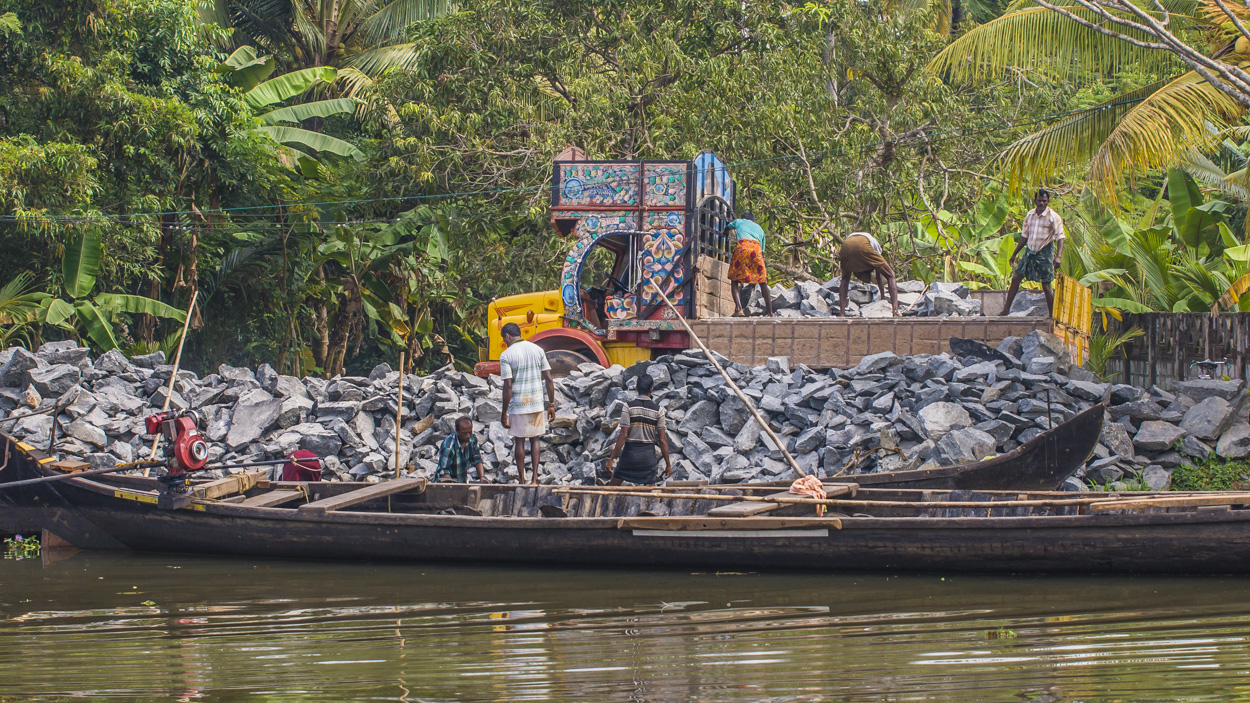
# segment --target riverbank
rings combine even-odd
[[[1106,383],[1072,363],[1061,341],[1045,332],[1034,332],[1024,338],[1008,338],[996,349],[972,344],[961,358],[949,353],[900,357],[888,352],[866,357],[855,368],[818,371],[776,357],[755,368],[727,362],[728,372],[753,400],[805,471],[822,477],[918,468],[978,460],[1007,451],[1098,401],[1107,404],[1107,420],[1093,457],[1064,488],[1167,489],[1176,467],[1217,457],[1236,460],[1250,455],[1249,399],[1241,381],[1192,381],[1178,384],[1178,393]],[[293,378],[264,365],[255,370],[225,366],[203,377],[182,369],[173,383],[170,408],[197,411],[210,444],[209,461],[264,460],[305,448],[324,458],[327,479],[378,481],[394,476],[396,457],[402,473],[431,477],[437,465],[437,446],[462,415],[473,419],[490,481],[516,481],[509,438],[501,423],[500,379],[483,379],[447,368],[428,376],[405,375],[403,409],[396,403],[401,374],[382,364],[367,377]],[[729,483],[796,478],[782,455],[699,352],[689,351],[624,368],[587,364],[557,382],[557,419],[543,443],[542,482],[590,485],[600,478],[635,377],[648,373],[656,382],[655,398],[666,411],[677,479]],[[143,418],[164,404],[173,370],[161,353],[128,359],[115,350],[93,359],[72,341],[46,344],[34,353],[16,347],[0,352],[0,418],[24,416],[8,425],[14,437],[101,468],[145,457],[152,437],[144,434]]]

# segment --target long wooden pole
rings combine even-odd
[[[162,408],[162,413],[167,412],[170,404],[176,379],[179,372],[181,358],[188,328],[193,315],[198,296],[198,290],[195,290],[189,305],[175,356],[174,365],[166,395]],[[153,458],[161,436],[159,432],[154,438],[149,453],[149,460]],[[149,476],[150,468],[145,468],[143,476]]]
[[[395,468],[395,478],[399,478],[401,474],[400,457],[403,404],[404,371],[405,353],[401,350],[399,360],[398,401],[396,415],[395,442],[394,458]]]
[[[578,494],[641,497],[652,497],[666,499],[682,499],[724,501],[731,502],[757,502],[787,504],[826,504],[830,499],[823,499],[795,496],[765,496],[686,493],[638,492],[621,492],[590,489],[577,489],[573,488],[565,490],[557,488],[552,491],[556,494]],[[848,488],[834,495],[839,495],[852,492],[849,487],[854,484],[842,484]]]
[[[894,501],[862,499],[830,498],[826,499],[804,498],[791,499],[779,497],[773,500],[823,504],[833,506],[862,507],[869,508],[877,507],[904,508],[1001,508],[1054,506],[1059,507],[1097,504],[1107,500],[1107,495],[1095,498],[1045,499],[990,501]],[[570,487],[553,489],[553,493],[625,496],[664,499],[699,499],[720,500],[731,499],[736,501],[768,499],[772,496],[727,496],[715,494],[693,494],[635,491],[610,491],[599,489],[583,489]],[[1243,498],[1224,498],[1235,503],[1241,499],[1250,504],[1250,496]]]
[[[773,443],[777,447],[794,470],[802,477],[808,476],[787,450],[784,445],[756,408],[753,402],[746,396],[718,362],[713,354],[704,344],[690,326],[682,314],[676,308],[654,280],[648,280],[652,287],[661,297],[665,303],[673,312],[689,334],[740,400],[744,403],[761,429],[769,436]]]

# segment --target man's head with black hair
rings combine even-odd
[[[501,335],[504,342],[509,345],[513,344],[521,338],[521,331],[518,325],[514,323],[506,323],[501,330]]]
[[[643,374],[637,378],[636,385],[636,390],[639,395],[650,395],[653,389],[654,383],[654,378],[648,374]]]

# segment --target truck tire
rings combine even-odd
[[[546,351],[548,362],[551,367],[552,378],[565,378],[582,363],[591,363],[595,361],[593,357],[582,352],[562,349]]]

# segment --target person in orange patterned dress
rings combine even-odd
[[[767,316],[773,316],[773,310],[770,290],[767,282],[767,272],[763,254],[765,239],[765,233],[761,226],[754,221],[752,212],[747,211],[727,225],[726,231],[733,230],[736,235],[736,242],[732,256],[728,275],[731,282],[731,290],[735,308],[734,316],[745,316],[742,286],[759,285]]]

